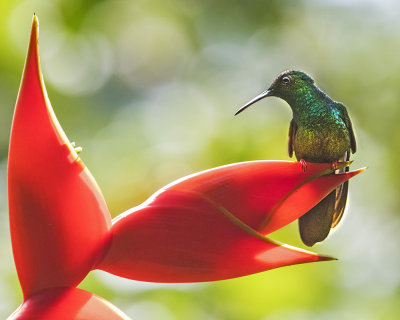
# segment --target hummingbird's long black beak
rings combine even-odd
[[[246,109],[253,104],[267,97],[272,95],[272,90],[268,89],[260,94],[243,106],[235,113],[235,117],[237,115]]]

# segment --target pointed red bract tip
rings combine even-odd
[[[340,174],[325,174],[309,180],[290,191],[269,213],[260,227],[260,232],[267,234],[271,233],[281,228],[297,219],[312,208],[331,192],[335,188],[339,185],[365,170],[365,168]]]
[[[28,52],[15,110],[11,132],[8,165],[8,185],[10,225],[14,257],[19,278],[25,299],[36,292],[50,287],[69,286],[77,285],[86,275],[100,257],[108,238],[107,232],[111,225],[111,218],[105,201],[93,177],[77,155],[64,133],[55,116],[47,96],[40,69],[38,47],[38,20],[34,15]]]
[[[37,319],[46,320],[64,319],[85,320],[129,320],[130,318],[110,303],[102,298],[92,293],[76,288],[51,288],[43,291],[27,299],[8,319],[9,320]]]

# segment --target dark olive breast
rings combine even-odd
[[[348,131],[344,123],[325,123],[323,124],[312,124],[307,126],[303,125],[298,128],[296,134],[294,141],[294,149],[297,160],[303,159],[309,162],[330,162],[339,160],[350,148],[350,140]]]

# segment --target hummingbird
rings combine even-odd
[[[253,104],[267,97],[274,96],[282,99],[288,103],[293,113],[289,128],[288,151],[289,157],[296,156],[297,160],[301,162],[303,170],[306,170],[307,162],[316,163],[331,163],[334,169],[339,161],[349,161],[351,153],[356,153],[356,141],[351,121],[346,108],[342,103],[333,100],[315,85],[314,81],[309,75],[300,71],[289,70],[283,72],[274,80],[269,88],[250,101],[238,110],[235,115],[243,111]],[[337,226],[343,215],[347,199],[348,181],[339,186],[314,207],[299,218],[299,230],[302,241],[305,245],[310,246],[322,241],[327,237],[331,229]],[[342,170],[348,171],[348,167]]]

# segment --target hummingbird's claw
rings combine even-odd
[[[304,159],[300,159],[300,161],[299,161],[302,167],[302,170],[305,174],[307,167],[307,163]]]

